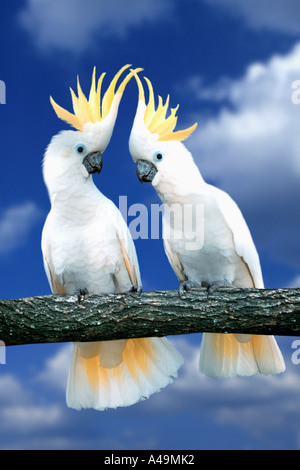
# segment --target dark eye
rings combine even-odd
[[[154,161],[158,162],[163,160],[164,156],[164,154],[160,151],[156,151],[153,155],[153,157]]]
[[[80,144],[77,144],[74,148],[77,153],[80,154],[84,153],[86,150],[86,148],[84,144],[78,143]]]

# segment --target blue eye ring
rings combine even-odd
[[[76,153],[80,154],[84,154],[86,150],[86,146],[84,144],[80,143],[78,143],[74,148],[74,149],[76,152]]]
[[[153,155],[153,159],[155,162],[159,162],[163,160],[164,156],[163,152],[159,151],[156,151]]]

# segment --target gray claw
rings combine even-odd
[[[142,292],[142,287],[140,286],[132,286],[129,290],[128,292],[131,293],[131,292],[135,292],[139,295],[137,296],[141,296]]]
[[[207,287],[208,297],[210,297],[214,292],[220,288],[229,287],[234,288],[235,286],[230,282],[224,279],[224,280],[219,281],[215,281],[211,283],[209,283]]]
[[[84,289],[77,289],[75,292],[76,297],[77,295],[78,303],[81,303],[82,299],[83,301],[85,297],[88,293],[88,291],[85,287]]]
[[[196,287],[196,288],[200,288],[202,286],[198,283],[193,281],[186,280],[188,281],[185,281],[181,282],[178,291],[179,297],[182,298],[184,291],[188,292],[191,288]]]

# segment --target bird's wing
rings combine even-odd
[[[51,255],[50,246],[48,242],[47,231],[47,223],[45,223],[42,236],[42,248],[44,268],[53,294],[66,294],[64,287],[59,281],[55,273],[51,259]]]
[[[179,282],[183,282],[187,280],[188,279],[184,272],[184,269],[179,257],[172,249],[168,239],[164,238],[163,240],[165,252],[170,263],[179,281]]]
[[[134,243],[131,236],[130,232],[119,210],[117,208],[115,220],[114,218],[115,224],[117,237],[120,244],[121,251],[126,269],[132,286],[137,287],[141,287],[142,283],[141,278],[138,260]]]
[[[258,288],[263,288],[264,284],[259,257],[249,229],[243,216],[239,208],[229,195],[223,191],[218,189],[216,192],[218,204],[222,214],[228,226],[232,233],[234,245],[237,254],[245,264],[248,270],[253,283],[253,287]]]

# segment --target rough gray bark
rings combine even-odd
[[[87,295],[80,305],[74,296],[55,295],[0,301],[0,339],[7,345],[59,342],[108,340],[139,337],[163,336],[203,332],[267,334],[291,336],[300,336],[300,289],[223,289],[218,290],[208,300],[206,289],[191,289],[181,301],[176,291],[144,292],[140,297],[134,294]]]

